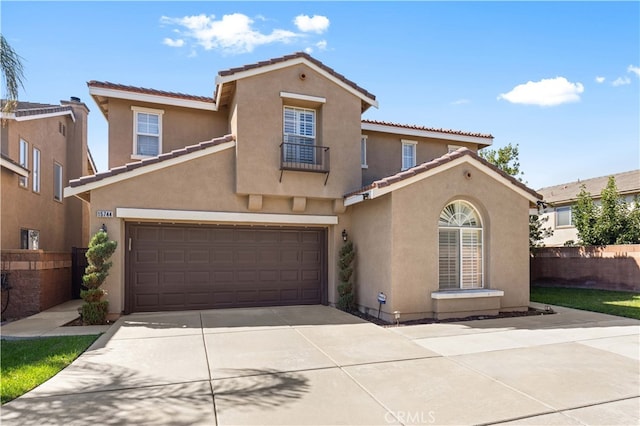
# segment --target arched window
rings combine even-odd
[[[474,207],[465,201],[457,200],[447,205],[440,214],[439,223],[439,289],[467,289],[483,287],[483,242],[482,223],[479,215]]]

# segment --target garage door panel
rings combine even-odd
[[[212,249],[210,253],[211,253],[210,260],[213,265],[233,265],[233,252],[228,250],[216,249]]]
[[[269,265],[277,263],[280,257],[278,251],[270,250],[260,250],[258,256],[258,263],[262,265],[266,264]]]
[[[197,285],[209,285],[210,281],[210,273],[207,271],[189,271],[187,274],[187,283],[192,286]]]
[[[280,280],[283,281],[298,281],[299,279],[299,271],[297,270],[282,270],[280,274]]]
[[[315,250],[313,251],[306,250],[302,251],[302,263],[309,263],[316,264],[321,261],[321,254],[319,251]]]
[[[154,264],[158,263],[159,255],[158,250],[146,250],[143,249],[136,251],[135,262],[140,263],[149,263]]]
[[[128,255],[128,279],[127,288],[129,311],[146,311],[310,304],[320,304],[323,296],[324,270],[324,229],[264,228],[182,225],[141,225],[128,225],[128,235],[133,239],[132,250]]]
[[[281,237],[281,243],[290,244],[295,244],[299,243],[300,237],[300,232],[291,230],[292,231],[282,231],[281,234],[280,239]]]
[[[185,241],[185,229],[181,228],[170,228],[162,227],[162,241],[166,243],[175,242],[180,242]]]
[[[282,250],[280,253],[280,262],[283,263],[298,263],[300,258],[298,250]]]
[[[269,282],[276,281],[278,280],[278,276],[279,274],[277,270],[260,270],[259,273],[259,278],[260,282]]]
[[[235,255],[235,260],[237,264],[255,265],[257,260],[257,254],[255,251],[243,250],[238,250]]]

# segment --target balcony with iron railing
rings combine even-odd
[[[306,171],[324,173],[328,173],[330,169],[330,163],[329,148],[316,144],[316,139],[311,137],[285,135],[280,146],[281,158],[280,170]]]
[[[279,178],[282,182],[282,175],[284,171],[302,171],[322,173],[326,174],[325,181],[325,186],[327,181],[330,169],[330,163],[329,148],[316,144],[316,138],[297,135],[284,135],[280,148],[281,159],[280,166],[281,173]]]

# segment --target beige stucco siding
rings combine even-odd
[[[2,202],[1,223],[1,244],[4,249],[20,249],[20,229],[34,229],[40,232],[39,248],[46,251],[70,251],[72,246],[84,246],[87,242],[84,238],[82,220],[85,208],[79,200],[54,201],[54,162],[63,166],[63,187],[71,179],[78,178],[83,174],[82,165],[86,165],[86,128],[79,128],[72,132],[73,128],[82,121],[86,122],[86,110],[82,108],[84,112],[78,111],[75,124],[69,115],[22,121],[8,120],[3,130],[3,143],[5,155],[17,162],[19,158],[19,141],[23,138],[28,144],[28,169],[33,172],[33,149],[37,148],[40,152],[40,192],[33,192],[33,173],[29,175],[27,188],[19,185],[17,175],[3,168],[0,182]],[[59,131],[61,123],[66,127],[66,136]]]
[[[388,290],[386,312],[401,311],[403,319],[431,316],[433,309],[431,293],[438,290],[438,219],[443,208],[449,203],[457,199],[466,200],[475,206],[483,220],[484,254],[484,288],[504,290],[505,294],[501,300],[501,309],[524,309],[529,303],[528,200],[505,185],[471,165],[464,163],[395,191],[376,199],[364,201],[351,207],[354,225],[354,238],[359,248],[358,259],[366,259],[367,270],[358,269],[358,291],[371,296],[384,288]],[[369,307],[377,307],[377,302],[369,297],[358,301]],[[465,171],[472,173],[470,180],[465,177]]]
[[[367,136],[367,168],[362,168],[362,174],[363,184],[366,185],[374,181],[394,174],[401,171],[402,163],[402,140],[408,140],[417,142],[416,149],[416,164],[427,162],[447,154],[449,145],[465,147],[473,151],[477,151],[477,144],[462,142],[455,142],[437,139],[386,133],[370,131],[363,131],[362,134]]]
[[[267,75],[258,75],[237,81],[234,105],[238,123],[243,123],[237,129],[237,193],[249,194],[306,196],[316,198],[341,198],[343,194],[361,186],[360,159],[360,99],[304,65],[298,65],[272,72]],[[326,186],[324,174],[307,172],[285,171],[280,183],[280,145],[283,139],[283,105],[316,109],[316,143],[330,148],[330,173]],[[280,97],[281,92],[324,98],[326,102],[307,102]],[[300,79],[300,74],[305,74],[305,80]]]
[[[124,309],[125,257],[125,221],[116,217],[110,219],[96,218],[96,210],[109,210],[115,213],[118,207],[148,209],[256,213],[248,209],[248,196],[234,194],[235,170],[234,149],[230,148],[219,152],[99,188],[92,191],[91,198],[92,232],[96,232],[103,222],[107,226],[110,238],[118,242],[119,247],[113,257],[113,267],[105,285],[110,303],[110,312],[119,313]],[[259,213],[315,215],[334,216],[332,201],[317,199],[307,199],[305,211],[301,213],[292,212],[292,197],[264,197]],[[339,232],[334,230],[335,226],[329,226],[329,258],[328,262],[329,302],[333,302],[335,282],[334,249]]]
[[[349,207],[347,213],[351,218],[350,238],[353,240],[356,252],[354,280],[356,284],[356,293],[358,306],[378,309],[377,295],[380,291],[388,295],[388,305],[382,309],[388,311],[394,299],[395,291],[392,286],[392,267],[391,262],[393,247],[391,211],[391,197],[386,196]]]
[[[221,136],[229,132],[229,126],[227,116],[227,108],[217,112],[140,102],[111,98],[109,102],[109,122],[118,124],[109,126],[109,169],[137,160],[131,158],[133,153],[133,137],[134,113],[131,106],[159,110],[163,111],[162,118],[162,151],[166,153],[186,146],[195,144]]]

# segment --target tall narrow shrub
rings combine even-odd
[[[86,256],[88,263],[83,278],[83,282],[87,290],[81,291],[81,297],[85,302],[82,307],[82,317],[84,325],[96,325],[105,324],[108,311],[108,301],[103,301],[102,298],[106,293],[101,287],[108,275],[108,271],[112,264],[108,260],[112,255],[117,247],[117,243],[108,239],[107,232],[101,229],[91,238]]]
[[[339,252],[339,259],[338,263],[339,271],[339,275],[338,296],[337,307],[342,310],[349,312],[356,310],[355,295],[355,288],[352,281],[353,271],[353,267],[352,265],[355,258],[355,250],[351,241],[346,241]]]

